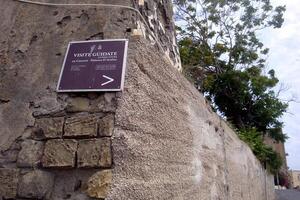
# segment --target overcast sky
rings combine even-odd
[[[280,81],[290,88],[290,89],[281,96],[282,99],[286,99],[292,96],[292,95],[297,96],[297,100],[300,102],[300,0],[271,0],[274,5],[287,5],[287,10],[285,14],[285,21],[283,27],[280,29],[274,30],[265,30],[261,36],[265,46],[270,48],[270,54],[268,61],[269,68],[275,68],[276,74]],[[285,114],[282,120],[286,123],[283,132],[287,133],[290,138],[286,143],[286,152],[290,155],[287,157],[288,165],[291,169],[296,169],[300,170],[300,103],[294,103],[290,103],[289,110],[290,114]]]

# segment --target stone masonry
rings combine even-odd
[[[135,11],[126,8],[91,6],[45,6],[29,4],[11,0],[0,0],[0,184],[0,199],[7,200],[60,200],[64,199],[79,200],[105,199],[110,200],[197,200],[273,200],[274,193],[271,175],[267,174],[246,144],[240,141],[228,125],[212,112],[204,98],[179,72],[181,68],[178,49],[176,43],[171,0],[39,0],[43,2],[60,3],[100,3],[129,6],[139,10],[147,24],[141,18]],[[68,43],[72,41],[129,38],[129,44],[125,88],[123,92],[56,93],[56,86]]]
[[[163,58],[180,70],[180,63],[172,18],[172,7],[169,1],[93,0],[75,0],[68,3],[99,3],[130,6],[139,10],[147,22],[147,27],[136,12],[122,8],[114,8],[91,6],[82,6],[78,7],[68,6],[61,7],[33,5],[9,0],[0,0],[1,6],[0,11],[2,20],[0,24],[0,78],[0,120],[0,199],[77,199],[106,198],[112,181],[113,155],[112,143],[117,105],[117,101],[121,93],[80,93],[58,94],[55,90],[67,43],[74,40],[86,40],[124,38],[133,39],[137,37],[143,37],[163,53]],[[53,0],[43,1],[53,3]],[[68,1],[59,1],[60,4]]]
[[[0,184],[1,186],[0,193],[4,199],[18,198],[35,199],[50,199],[51,197],[57,170],[70,170],[75,172],[77,168],[92,169],[100,169],[95,175],[90,177],[85,183],[81,183],[80,176],[85,171],[77,172],[78,180],[74,178],[74,182],[80,182],[80,184],[73,183],[77,188],[73,189],[72,193],[61,193],[64,197],[73,198],[77,198],[74,193],[75,189],[79,191],[79,195],[88,194],[92,197],[103,197],[111,181],[111,170],[107,170],[112,167],[111,138],[114,127],[114,111],[104,112],[95,112],[91,114],[81,108],[81,112],[67,112],[59,116],[43,115],[36,118],[34,126],[30,128],[29,134],[17,140],[20,146],[20,150],[12,164],[15,162],[17,169],[8,168],[4,164],[0,170]],[[103,98],[102,102],[98,100],[103,96],[94,94],[93,98],[83,97],[88,102],[99,101],[103,105],[107,105],[112,108],[115,107],[115,99],[114,94],[103,94],[113,97]],[[95,183],[95,177],[103,177],[103,181]],[[81,105],[72,104],[72,109],[78,109]],[[103,191],[98,194],[92,191],[96,188]],[[102,172],[101,169],[107,169]]]
[[[53,194],[53,188],[56,183],[57,170],[65,170],[66,174],[73,173],[74,178],[69,178],[74,186],[73,190],[67,193],[63,190],[54,195],[60,198],[83,198],[94,197],[103,198],[107,191],[111,182],[112,153],[111,152],[111,138],[114,127],[114,110],[112,109],[108,112],[104,111],[100,112],[96,111],[89,115],[89,109],[85,110],[79,105],[73,103],[71,108],[78,111],[80,107],[80,112],[69,112],[68,110],[64,113],[58,115],[42,115],[36,118],[34,126],[30,128],[30,134],[16,140],[21,148],[10,165],[18,168],[7,168],[4,162],[0,171],[0,185],[3,186],[0,190],[1,197],[5,199],[23,198],[30,199],[51,199]],[[92,98],[88,97],[80,97],[91,104],[95,101],[102,103],[98,106],[116,107],[115,94],[107,93],[103,99],[103,94],[97,95],[93,93]],[[83,182],[80,175],[91,169],[98,169],[95,174],[91,176]],[[79,167],[86,170],[78,171]],[[104,100],[100,102],[99,98]],[[96,189],[100,191],[95,192]],[[102,178],[97,180],[98,177]]]

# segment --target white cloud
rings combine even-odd
[[[270,56],[268,60],[270,68],[274,68],[280,81],[291,87],[290,90],[283,95],[282,98],[288,98],[292,94],[297,95],[300,99],[300,27],[300,0],[291,0],[287,1],[281,0],[273,0],[274,5],[287,5],[287,10],[285,14],[285,23],[281,29],[271,30],[269,29],[262,32],[261,37],[266,46],[270,48]],[[288,111],[294,114],[287,114],[282,118],[285,123],[284,132],[287,133],[290,138],[286,143],[286,150],[289,155],[288,158],[288,164],[291,169],[300,169],[300,103],[291,103]]]

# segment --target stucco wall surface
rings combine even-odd
[[[248,147],[240,141],[230,127],[213,112],[203,97],[179,72],[178,50],[176,46],[171,1],[152,0],[142,1],[121,0],[67,1],[46,1],[60,3],[108,3],[132,6],[140,10],[163,49],[159,48],[150,34],[144,31],[142,35],[136,34],[135,29],[145,29],[136,12],[127,9],[92,7],[55,7],[31,5],[9,0],[0,0],[0,165],[0,199],[75,199],[86,200],[93,199],[130,200],[158,199],[191,200],[195,199],[208,200],[274,200],[274,194],[272,176],[267,175]],[[85,40],[125,38],[129,39],[129,45],[125,87],[123,93],[57,93],[55,89],[68,42]]]
[[[166,62],[160,58],[160,54],[143,40],[130,42],[129,61],[126,78],[126,85],[125,90],[118,102],[115,120],[115,127],[112,144],[114,154],[113,185],[107,199],[187,199],[216,200],[220,199],[233,200],[255,200],[274,199],[273,178],[265,172],[247,145],[240,140],[227,124],[212,111],[202,95],[175,69]]]

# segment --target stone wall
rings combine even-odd
[[[176,70],[165,61],[160,59],[160,55],[151,47],[145,48],[147,41],[139,40],[130,43],[129,60],[129,66],[127,73],[125,90],[118,102],[115,119],[115,126],[112,143],[114,162],[112,186],[107,199],[171,199],[232,200],[274,200],[274,193],[273,176],[268,174],[262,167],[247,145],[241,141],[228,125],[214,113],[202,95]]]
[[[120,0],[63,1],[76,3],[80,2],[121,4],[134,7],[140,10],[151,29],[150,33],[136,12],[127,9],[94,7],[55,7],[32,5],[9,0],[0,0],[0,88],[0,198],[5,199],[105,199],[117,200],[132,199],[144,199],[263,200],[273,200],[274,194],[272,176],[268,176],[247,145],[240,141],[230,127],[213,112],[203,98],[185,78],[178,71],[180,64],[175,39],[171,1],[164,0],[142,1]],[[122,93],[57,93],[55,89],[68,42],[75,40],[110,39],[113,38],[129,38],[129,45],[125,88]],[[49,2],[63,2],[54,0]],[[158,39],[159,45],[154,41]]]

